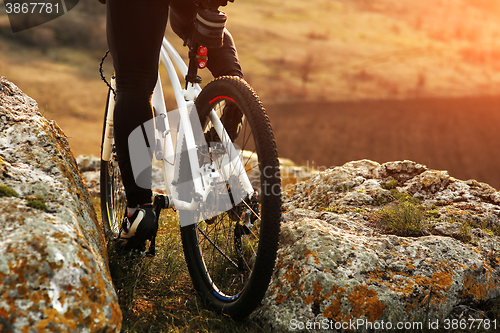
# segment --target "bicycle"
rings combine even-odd
[[[227,314],[236,319],[243,319],[257,307],[265,295],[273,272],[278,244],[281,214],[281,183],[278,157],[272,130],[264,108],[256,93],[243,79],[227,76],[214,79],[202,89],[199,85],[201,81],[197,74],[199,69],[206,67],[207,49],[193,38],[188,43],[190,63],[186,63],[164,36],[159,61],[165,68],[173,88],[180,120],[176,126],[168,122],[172,112],[166,110],[160,76],[153,94],[155,145],[153,153],[156,160],[162,163],[167,195],[155,194],[153,205],[158,220],[161,209],[172,208],[178,212],[183,250],[190,275],[195,289],[209,307],[215,311]],[[117,237],[126,204],[113,138],[114,79],[111,80],[105,111],[101,155],[101,204],[104,230],[108,236]],[[148,255],[154,255],[156,245],[153,238],[148,251]],[[182,87],[176,68],[185,79],[185,88]],[[235,130],[231,117],[240,121]]]

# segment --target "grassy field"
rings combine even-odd
[[[412,160],[438,170],[447,170],[451,176],[461,179],[475,179],[500,189],[500,175],[497,171],[500,164],[500,155],[497,153],[500,141],[500,133],[497,129],[500,123],[500,97],[459,97],[454,98],[424,98],[408,100],[383,100],[281,104],[269,104],[267,110],[273,122],[273,128],[280,156],[285,156],[300,164],[320,169],[325,167],[338,166],[353,160],[370,159],[380,163],[398,160]]]

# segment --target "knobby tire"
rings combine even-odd
[[[204,133],[205,139],[219,141],[218,136],[210,132],[209,112],[215,108],[231,138],[241,150],[241,158],[250,177],[258,197],[246,200],[230,211],[223,213],[212,219],[180,228],[186,262],[195,288],[210,308],[216,311],[230,315],[234,319],[244,319],[259,305],[267,290],[274,267],[278,245],[281,214],[281,191],[279,162],[273,133],[267,116],[261,102],[253,90],[244,80],[234,77],[220,77],[211,82],[202,90],[195,103]],[[242,116],[242,125],[238,135],[234,135],[234,125],[222,115],[227,110]],[[240,235],[245,228],[242,223],[243,219],[248,220],[248,213],[255,223],[249,234]],[[185,154],[180,157],[180,172],[191,173]],[[180,218],[199,219],[191,212],[179,211]],[[192,194],[188,189],[180,192],[181,199],[190,200]],[[251,164],[252,156],[258,158],[258,163]],[[245,246],[248,255],[241,249]]]

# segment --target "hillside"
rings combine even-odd
[[[500,96],[500,3],[495,0],[429,0],[420,2],[389,0],[366,1],[328,0],[299,1],[269,0],[245,0],[230,4],[225,10],[229,15],[228,26],[236,41],[246,78],[260,94],[269,111],[276,133],[280,154],[306,164],[313,161],[318,165],[340,165],[353,159],[368,158],[381,162],[408,158],[435,168],[450,170],[459,177],[479,179],[500,188],[500,181],[495,175],[496,158],[490,155],[498,141],[494,129],[498,104],[494,98],[481,99],[477,96]],[[10,32],[6,15],[0,13],[0,74],[7,77],[38,101],[45,116],[56,120],[70,138],[71,147],[75,154],[99,154],[102,111],[106,92],[105,85],[99,80],[98,65],[104,50],[104,7],[95,2],[81,3],[66,15],[45,25],[14,35]],[[181,46],[180,40],[167,29],[167,36]],[[111,74],[110,62],[106,63],[106,74]],[[463,102],[465,96],[476,96],[468,102]],[[205,72],[205,83],[210,79]]]
[[[398,160],[416,160],[432,168],[447,170],[461,179],[473,179],[490,184],[496,188],[500,188],[500,176],[497,171],[500,164],[500,157],[497,153],[500,140],[500,134],[497,129],[500,122],[500,97],[458,97],[454,98],[428,98],[397,100],[384,100],[274,104],[268,105],[267,110],[271,118],[280,156],[285,156],[300,164],[321,170],[359,159],[371,159],[381,163]]]
[[[416,1],[380,0],[342,0],[284,1],[280,0],[260,1],[240,1],[226,9],[230,16],[228,25],[235,37],[249,80],[265,98],[283,100],[298,99],[347,100],[441,96],[454,96],[496,94],[500,93],[500,2],[493,0],[438,0]]]

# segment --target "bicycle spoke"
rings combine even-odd
[[[224,253],[216,243],[209,237],[208,236],[201,228],[197,227],[198,231],[212,244],[214,248],[228,260],[235,268],[239,268],[237,264],[228,256]]]

